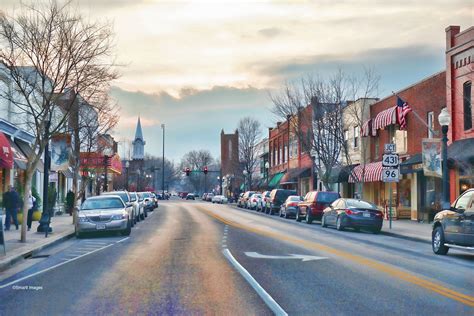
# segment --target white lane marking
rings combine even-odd
[[[16,280],[15,280],[3,285],[0,285],[0,289],[5,288],[12,285],[25,280],[43,273],[54,269],[64,265],[70,262],[74,261],[91,254],[102,250],[105,249],[130,238],[131,237],[127,237],[117,242],[92,251],[63,262],[57,264],[48,268],[39,271]]]
[[[307,255],[295,254],[291,254],[288,256],[280,256],[266,255],[260,254],[256,252],[245,252],[245,255],[252,258],[267,259],[284,259],[282,260],[289,259],[300,259],[304,262],[306,261],[321,260],[328,259],[327,257],[323,257]]]
[[[224,249],[223,254],[246,280],[252,287],[262,299],[271,310],[277,315],[288,315],[283,309],[264,289],[238,261],[236,260],[228,249]]]

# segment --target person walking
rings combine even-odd
[[[73,215],[74,203],[75,196],[71,189],[69,190],[66,196],[66,205],[67,211],[71,216]]]
[[[15,225],[17,231],[19,228],[17,216],[17,212],[20,205],[20,199],[19,194],[14,190],[16,189],[12,186],[11,186],[9,191],[5,193],[4,194],[3,199],[3,203],[6,210],[5,229],[6,230],[10,230],[10,226],[13,217],[13,222]]]
[[[32,194],[30,190],[28,198],[28,212],[27,223],[28,231],[30,231],[32,222],[33,214],[37,209],[37,204],[36,199]]]

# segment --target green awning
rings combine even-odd
[[[270,181],[268,186],[271,188],[274,188],[278,186],[285,173],[283,172],[278,172],[280,173],[276,173]]]
[[[244,184],[242,183],[240,187],[240,191],[243,191],[244,189]]]

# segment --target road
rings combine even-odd
[[[429,244],[369,233],[346,231],[341,232],[315,224],[310,225],[228,206],[195,201],[165,201],[146,220],[134,228],[129,238],[112,235],[100,235],[78,240],[73,239],[39,254],[39,258],[28,260],[0,276],[0,315],[132,314],[161,315],[215,314],[220,315],[269,315],[276,313],[295,315],[324,314],[366,314],[370,313],[436,315],[441,314],[472,315],[474,311],[474,255],[454,251],[448,256],[434,256]]]

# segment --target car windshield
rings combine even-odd
[[[339,194],[334,192],[318,192],[317,197],[317,202],[324,203],[331,203],[337,199],[339,198]]]
[[[292,201],[302,201],[302,198],[299,196],[291,196],[287,198],[289,199],[287,200]]]
[[[105,192],[107,193],[103,193],[103,195],[115,195],[120,196],[120,197],[125,203],[129,202],[129,198],[127,193],[125,192]]]
[[[109,197],[111,198],[107,198],[87,199],[82,205],[81,210],[94,210],[98,209],[102,210],[113,209],[121,208],[125,207],[121,199],[114,197]]]
[[[374,210],[378,210],[377,206],[369,202],[361,200],[348,199],[347,201],[346,199],[346,203],[349,208],[368,209]]]

